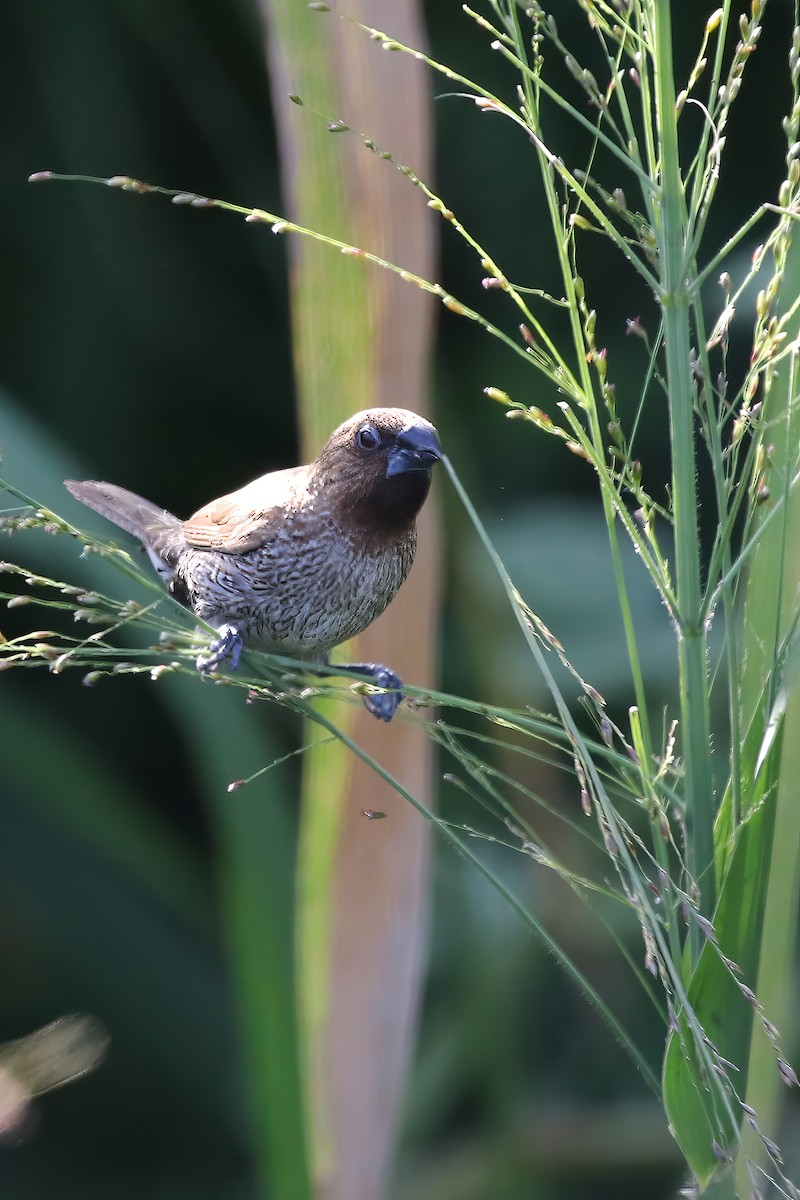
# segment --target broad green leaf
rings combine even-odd
[[[739,688],[746,733],[741,755],[742,813],[733,814],[729,786],[715,822],[715,866],[721,889],[714,920],[720,950],[740,968],[742,981],[772,1021],[780,1021],[786,1003],[798,893],[797,848],[800,830],[794,785],[797,769],[796,738],[783,739],[783,723],[794,716],[800,652],[796,595],[800,571],[800,550],[797,546],[798,501],[789,484],[796,471],[799,420],[795,399],[794,360],[786,357],[770,376],[765,415],[770,429],[770,504],[781,506],[764,530],[751,563],[743,623],[742,666]],[[754,1007],[743,996],[712,945],[705,946],[689,988],[689,1000],[703,1030],[723,1056],[737,1066],[736,1092],[757,1110],[761,1131],[774,1138],[780,1082],[775,1065],[776,1053],[754,1018]],[[675,1136],[701,1182],[708,1182],[719,1163],[709,1143],[709,1133],[734,1158],[741,1114],[735,1101],[730,1117],[722,1113],[692,1054],[686,1052],[674,1032],[669,1039],[664,1069],[664,1099]],[[781,297],[783,305],[794,303],[800,278],[800,243],[794,238]],[[764,1149],[750,1136],[746,1152],[760,1156]],[[737,1176],[744,1186],[748,1170],[742,1156]],[[794,846],[787,863],[787,846]]]
[[[741,968],[744,980],[755,978],[762,928],[774,809],[774,795],[741,828],[715,912],[714,925],[720,948],[707,941],[688,989],[689,1003],[704,1032],[722,1056],[740,1068],[735,1077],[736,1090],[743,1094],[746,1083],[746,1064],[754,1011],[720,958],[720,950]],[[733,1114],[726,1108],[719,1079],[709,1068],[709,1058],[692,1034],[685,1014],[678,1015],[679,1030],[669,1034],[663,1074],[663,1097],[671,1128],[698,1180],[705,1186],[721,1164],[712,1147],[712,1141],[731,1154],[740,1116],[737,1105],[733,1104]]]

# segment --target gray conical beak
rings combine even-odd
[[[434,463],[441,459],[442,451],[436,431],[430,426],[415,425],[398,434],[394,445],[388,454],[386,476],[390,477],[404,473],[421,471],[430,472]]]

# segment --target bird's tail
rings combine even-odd
[[[65,486],[78,500],[136,537],[144,543],[161,531],[173,528],[180,523],[173,515],[141,497],[121,487],[103,482],[65,480]]]
[[[119,486],[103,482],[65,480],[65,486],[77,499],[138,539],[147,551],[156,569],[167,581],[171,578],[176,555],[184,541],[179,533],[181,521],[170,512]]]

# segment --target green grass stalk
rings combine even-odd
[[[691,350],[690,313],[691,291],[687,277],[686,244],[687,220],[680,165],[676,117],[670,0],[659,0],[654,6],[654,57],[656,118],[659,130],[662,191],[656,233],[659,243],[661,267],[660,302],[663,314],[672,464],[672,494],[675,534],[677,611],[673,614],[678,630],[681,727],[685,764],[685,791],[688,870],[700,890],[701,910],[709,916],[713,911],[715,896],[713,865],[713,796],[710,749],[710,697],[706,661],[706,633],[702,613],[701,561],[697,511],[694,393],[690,362]],[[700,947],[695,935],[695,956]]]

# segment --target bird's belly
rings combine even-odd
[[[179,570],[181,590],[185,589],[188,605],[197,616],[215,626],[228,622],[236,624],[247,644],[295,657],[317,657],[364,630],[382,612],[395,595],[410,568],[414,547],[412,543],[368,555],[349,546],[312,553],[307,546],[298,547],[304,552],[289,554],[287,544],[271,544],[236,556],[187,548],[182,556]]]

